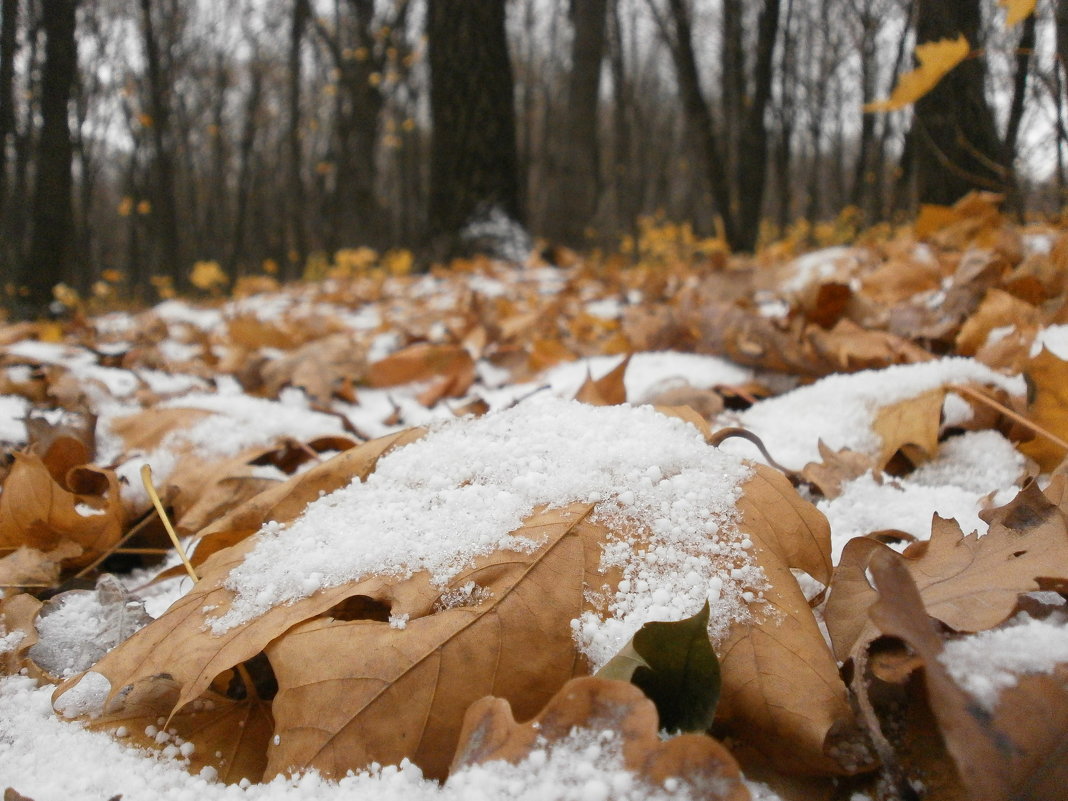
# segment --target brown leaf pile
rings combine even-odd
[[[931,798],[996,800],[1058,798],[1062,787],[1068,665],[1048,675],[1024,676],[984,715],[938,659],[946,641],[997,628],[1037,603],[1032,593],[1068,591],[1068,364],[1043,337],[1067,321],[1068,235],[1056,229],[1021,230],[1002,217],[996,197],[974,194],[950,209],[928,208],[912,227],[825,252],[794,257],[795,242],[780,243],[754,258],[700,259],[660,243],[634,265],[612,256],[564,269],[468,262],[421,277],[389,277],[382,271],[277,293],[274,313],[260,314],[252,296],[193,313],[162,307],[130,317],[123,328],[77,319],[59,344],[45,326],[0,327],[0,392],[24,403],[26,437],[0,444],[0,575],[2,630],[24,634],[1,668],[55,682],[32,658],[43,598],[169,549],[159,526],[124,484],[134,459],[164,450],[213,412],[180,402],[183,394],[219,386],[283,404],[297,395],[338,422],[316,437],[281,437],[210,460],[197,447],[173,448],[159,492],[189,546],[199,582],[159,617],[93,665],[112,685],[104,713],[89,724],[173,755],[192,742],[189,770],[215,769],[222,781],[259,780],[310,768],[334,778],[369,764],[410,760],[438,780],[496,759],[521,764],[537,748],[563,744],[577,730],[615,732],[625,768],[652,787],[673,776],[707,797],[742,801],[750,796],[738,770],[766,782],[789,801],[864,790],[880,801],[912,798],[922,783]],[[758,465],[736,500],[736,519],[765,578],[751,620],[734,624],[716,647],[724,683],[711,735],[658,739],[656,709],[631,685],[594,679],[572,638],[571,622],[588,611],[602,615],[620,576],[600,568],[605,544],[633,536],[595,521],[589,502],[536,509],[511,536],[540,545],[479,556],[442,588],[426,574],[373,576],[318,591],[215,636],[207,624],[235,600],[227,581],[266,522],[289,523],[321,495],[369,478],[382,456],[425,435],[424,423],[447,414],[481,414],[500,404],[493,391],[530,382],[521,392],[541,392],[547,367],[590,356],[616,356],[610,367],[590,372],[574,397],[593,406],[631,403],[625,379],[634,354],[669,349],[716,355],[758,370],[744,386],[672,386],[644,399],[693,424],[713,443],[726,414],[800,383],[835,374],[959,355],[1028,379],[1027,398],[947,385],[877,408],[871,425],[878,452],[820,449],[820,459],[793,473]],[[829,522],[810,501],[835,498],[862,475],[890,482],[932,459],[964,428],[1004,433],[1051,481],[1027,483],[1013,501],[981,513],[990,530],[982,537],[936,517],[929,536],[896,553],[885,543],[906,538],[887,530],[851,540],[833,565]],[[971,404],[971,417],[947,427],[943,413],[950,394]],[[82,679],[59,683],[57,699]]]

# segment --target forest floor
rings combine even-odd
[[[415,276],[365,250],[347,253],[321,280],[280,287],[268,276],[240,279],[226,296],[167,300],[142,311],[78,308],[68,321],[0,325],[0,779],[9,799],[237,799],[729,799],[733,801],[1058,798],[1068,773],[1062,753],[1068,727],[1068,235],[1054,224],[1015,225],[978,194],[951,208],[926,208],[916,224],[805,252],[788,241],[738,259],[674,226],[652,224],[620,253],[513,264],[478,259]],[[183,546],[176,550],[153,504],[159,499]]]

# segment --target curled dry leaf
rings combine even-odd
[[[976,632],[997,626],[1011,615],[1021,594],[1046,588],[1050,583],[1068,581],[1068,525],[1064,511],[1053,505],[1032,481],[1010,504],[982,514],[989,524],[988,533],[982,537],[972,534],[964,536],[956,522],[935,516],[930,541],[918,549],[921,555],[904,561],[918,588],[928,614],[958,631]],[[874,557],[889,549],[873,540],[860,538],[847,543],[835,574],[824,615],[837,657],[843,661],[878,635],[867,619],[867,611],[878,595],[864,575]]]
[[[579,730],[615,732],[622,740],[623,765],[653,787],[661,787],[667,778],[674,777],[709,801],[747,801],[750,797],[733,757],[722,745],[707,736],[691,734],[661,741],[658,735],[657,714],[654,706],[637,688],[626,682],[595,678],[576,678],[564,685],[535,718],[523,724],[517,723],[506,699],[485,697],[467,709],[451,774],[466,767],[496,760],[518,763],[539,748],[548,748]]]
[[[837,666],[791,569],[796,568],[827,584],[831,578],[830,531],[825,517],[801,498],[780,473],[759,465],[754,476],[744,487],[738,506],[741,516],[740,528],[752,538],[755,560],[762,568],[769,584],[764,590],[765,609],[756,611],[754,622],[735,624],[721,648],[722,693],[717,717],[734,735],[762,753],[781,771],[809,774],[831,774],[863,769],[868,757],[861,751],[840,760],[828,755],[852,726],[853,716]]]
[[[59,583],[64,561],[78,558],[83,551],[81,546],[71,541],[64,541],[51,551],[45,552],[23,546],[12,551],[0,559],[0,590],[12,588],[46,588],[53,587]]]
[[[1061,797],[1068,778],[1068,763],[1062,757],[1068,745],[1068,671],[1061,671],[1052,676],[1026,676],[1017,685],[1003,693],[993,714],[984,710],[954,682],[939,658],[944,645],[925,610],[925,602],[906,563],[894,553],[882,550],[871,557],[870,568],[879,596],[871,611],[871,618],[881,632],[905,640],[924,662],[927,699],[939,725],[946,747],[956,764],[960,778],[974,801],[1037,801]]]
[[[800,471],[801,478],[815,486],[825,498],[832,499],[840,496],[844,484],[867,473],[875,467],[875,460],[870,455],[845,449],[834,451],[827,447],[821,439],[817,444],[822,461],[809,463]]]
[[[603,529],[585,521],[590,506],[574,504],[561,509],[534,514],[514,535],[544,543],[531,553],[503,550],[481,558],[442,588],[434,587],[425,572],[399,583],[381,582],[364,596],[405,622],[403,628],[374,619],[338,620],[327,615],[296,626],[266,647],[280,688],[274,702],[277,740],[269,749],[268,775],[313,768],[332,778],[373,761],[391,765],[407,756],[433,778],[443,778],[454,753],[465,708],[487,693],[505,697],[523,718],[533,715],[570,677],[586,670],[571,641],[570,622],[586,608],[582,589],[597,576]],[[440,609],[442,597],[450,592],[467,595],[461,605]]]
[[[914,465],[925,461],[937,453],[941,414],[946,391],[944,387],[937,387],[905,400],[883,406],[878,411],[872,424],[872,429],[880,438],[881,444],[877,465],[878,469],[883,469],[899,449]]]
[[[124,516],[117,477],[113,471],[84,465],[68,470],[62,485],[58,483],[40,457],[27,453],[17,453],[10,472],[4,482],[4,491],[0,495],[0,547],[17,548],[25,546],[47,553],[66,543],[73,543],[81,547],[81,554],[65,558],[64,566],[79,566],[90,562],[113,546],[121,538]]]
[[[628,354],[619,364],[601,378],[594,380],[588,372],[586,379],[576,394],[575,399],[581,402],[596,406],[619,405],[627,402],[627,396],[624,380],[626,371],[631,358]]]
[[[41,601],[26,593],[21,593],[0,601],[0,623],[7,636],[22,634],[12,649],[0,653],[0,675],[15,675],[25,668],[35,675],[41,675],[34,668],[27,655],[31,647],[38,643],[38,633],[35,626],[35,622],[42,605]]]

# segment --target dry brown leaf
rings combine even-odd
[[[1032,421],[1063,440],[1068,440],[1068,361],[1063,360],[1045,348],[1026,365],[1025,372],[1033,389],[1033,398],[1029,406],[1028,415]],[[1044,472],[1052,471],[1068,454],[1063,447],[1042,436],[1020,446],[1020,450],[1038,463]]]
[[[47,588],[56,586],[59,582],[64,562],[74,560],[83,553],[82,547],[74,542],[68,540],[60,543],[54,550],[46,552],[24,546],[20,547],[0,558],[0,590],[11,588]]]
[[[164,680],[144,687],[123,699],[121,710],[89,721],[87,727],[92,730],[109,732],[123,742],[156,752],[187,742],[194,746],[185,769],[196,776],[206,767],[214,768],[220,781],[233,785],[244,779],[257,783],[262,779],[266,765],[266,749],[273,732],[273,721],[268,702],[253,698],[234,700],[211,689],[170,718],[164,727],[159,726],[159,717],[168,717],[177,693],[175,687]],[[164,739],[157,734],[161,730],[167,735]]]
[[[822,462],[809,462],[801,471],[801,477],[815,486],[825,498],[832,499],[837,497],[842,493],[843,484],[859,477],[876,468],[876,461],[872,456],[846,449],[832,451],[821,440],[817,443]]]
[[[615,367],[599,379],[594,380],[588,371],[587,377],[575,396],[576,400],[593,406],[605,406],[625,404],[627,400],[626,391],[624,380],[625,373],[631,357],[628,355]]]
[[[981,514],[990,526],[986,536],[963,535],[956,521],[934,517],[930,541],[921,550],[921,556],[904,560],[918,587],[928,613],[958,631],[974,632],[996,627],[1011,615],[1021,594],[1049,587],[1049,581],[1068,581],[1068,527],[1064,513],[1051,503],[1032,481],[1010,504]],[[837,568],[824,614],[837,657],[843,661],[877,635],[867,621],[867,611],[877,596],[864,574],[875,555],[890,550],[874,540],[859,538],[847,543]]]
[[[117,543],[121,536],[124,519],[118,481],[113,471],[86,466],[76,467],[67,472],[65,483],[69,490],[56,482],[39,456],[26,453],[18,453],[0,495],[0,546],[16,548],[24,545],[45,552],[52,551],[67,540],[81,546],[82,553],[64,564],[75,566],[87,563]]]
[[[341,333],[315,340],[280,358],[266,362],[262,367],[262,388],[269,396],[276,397],[286,385],[303,389],[317,404],[326,405],[341,391],[346,382],[360,382],[367,368],[365,349],[354,340],[351,333]]]
[[[991,330],[1009,327],[1034,329],[1040,322],[1039,310],[1035,306],[997,288],[989,290],[976,311],[963,325],[956,339],[957,352],[962,355],[975,355],[987,343]]]
[[[537,712],[568,679],[585,670],[571,638],[570,624],[586,607],[582,589],[597,576],[602,528],[583,522],[591,507],[576,503],[567,508],[534,514],[516,534],[545,543],[532,553],[502,551],[480,558],[450,581],[446,591],[431,585],[428,575],[419,574],[394,586],[382,581],[367,597],[408,621],[403,629],[378,620],[334,620],[328,615],[296,626],[266,647],[280,687],[273,706],[279,743],[270,747],[267,775],[314,768],[333,778],[374,761],[392,765],[407,756],[433,778],[443,778],[455,749],[464,712],[471,703],[489,693],[504,697],[524,719]],[[480,588],[475,598],[461,606],[434,611],[443,593],[473,582]]]
[[[827,584],[831,578],[830,533],[825,517],[801,498],[781,473],[759,465],[753,478],[744,485],[738,508],[741,514],[740,528],[753,540],[753,557],[767,575],[766,610],[755,610],[756,621],[733,625],[720,653],[722,688],[717,717],[736,737],[764,754],[780,771],[808,774],[830,774],[854,771],[863,767],[865,756],[857,752],[839,761],[828,754],[838,736],[852,727],[853,716],[837,666],[805,598],[790,569],[797,568]]]
[[[16,675],[24,668],[34,673],[33,666],[27,655],[31,647],[37,643],[39,638],[35,622],[42,605],[41,601],[26,593],[21,593],[0,601],[0,623],[7,634],[21,632],[23,638],[11,649],[0,653],[0,672],[4,675]]]
[[[937,454],[941,415],[946,391],[944,387],[937,387],[905,400],[883,406],[878,411],[872,424],[872,430],[882,440],[877,465],[882,470],[899,450],[914,464],[919,464]]]
[[[647,396],[641,402],[660,407],[688,407],[692,409],[705,421],[711,420],[724,410],[725,406],[723,398],[719,393],[711,389],[700,389],[686,384],[671,387]]]
[[[746,801],[750,798],[735,760],[722,745],[707,736],[689,734],[661,741],[657,733],[658,721],[655,706],[635,686],[625,682],[594,678],[576,678],[564,685],[536,717],[522,724],[516,722],[508,702],[502,698],[486,697],[471,705],[465,716],[459,746],[450,773],[495,760],[519,763],[537,749],[549,747],[580,729],[596,732],[613,731],[623,740],[622,751],[625,766],[652,787],[661,787],[667,778],[674,777],[709,801]]]
[[[418,381],[424,381],[440,377],[449,377],[461,375],[473,369],[473,361],[466,349],[457,345],[437,345],[421,343],[403,349],[369,366],[367,376],[368,381],[372,387],[391,387]]]
[[[1068,669],[1053,676],[1024,676],[1017,687],[1003,693],[993,715],[983,710],[953,681],[939,659],[944,644],[925,612],[925,603],[908,567],[892,551],[875,553],[869,566],[878,591],[878,600],[871,609],[871,617],[881,632],[905,640],[924,661],[928,701],[936,717],[947,747],[957,766],[960,777],[975,801],[1041,801],[1061,797],[1068,778],[1068,763],[1062,757],[1068,745]]]

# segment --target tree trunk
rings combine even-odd
[[[76,27],[76,0],[45,0],[42,19],[46,40],[44,65],[41,86],[41,132],[38,140],[30,254],[21,274],[19,284],[25,294],[20,299],[18,312],[26,316],[44,313],[52,297],[52,287],[68,274],[76,248],[72,190],[72,165],[73,151],[69,120],[69,104],[77,70]]]
[[[1036,17],[1033,13],[1023,22],[1021,35],[1017,48],[1013,95],[1007,124],[1004,147],[1006,162],[1010,170],[1011,192],[1010,202],[1017,214],[1022,216],[1024,208],[1023,199],[1016,178],[1015,162],[1020,128],[1025,110],[1027,89],[1032,58],[1036,44]]]
[[[469,223],[497,211],[516,221],[520,220],[519,187],[512,72],[505,33],[505,0],[429,0],[427,11],[428,53],[431,76],[430,95],[432,131],[428,225],[434,250],[442,256],[457,251],[461,233]]]
[[[1011,174],[1002,143],[997,133],[993,114],[985,94],[985,66],[982,58],[971,56],[953,70],[916,104],[912,135],[915,176],[919,201],[923,203],[951,204],[970,191],[980,189],[1005,192],[1011,185]],[[973,51],[980,48],[981,0],[919,0],[916,28],[918,43],[965,35]]]
[[[283,277],[287,279],[296,278],[307,257],[308,249],[308,239],[305,218],[307,198],[302,170],[304,164],[301,126],[302,46],[306,27],[311,15],[309,0],[294,0],[289,35],[288,66],[288,121],[287,142],[288,248],[283,264]]]
[[[732,248],[745,251],[754,251],[758,238],[766,182],[768,147],[768,139],[765,113],[771,97],[774,57],[778,31],[780,4],[779,0],[766,0],[758,20],[756,54],[752,94],[746,98],[747,114],[742,138],[739,144],[738,166],[734,182],[739,189],[739,219],[736,228],[740,230],[737,240],[731,243]]]
[[[596,211],[600,189],[598,130],[598,115],[602,67],[605,45],[607,10],[607,0],[571,0],[570,14],[573,25],[573,35],[566,115],[563,129],[566,137],[560,157],[558,191],[549,217],[554,223],[549,235],[570,246],[578,246],[585,242],[587,229]]]
[[[16,125],[14,102],[14,73],[17,50],[17,32],[19,4],[18,0],[3,0],[0,6],[0,220],[3,220],[7,194],[7,154],[10,137],[15,133]],[[7,231],[0,231],[0,235],[5,235]]]
[[[152,192],[152,216],[160,250],[160,265],[166,275],[170,276],[176,287],[183,288],[188,284],[182,265],[181,244],[177,211],[175,149],[175,143],[172,129],[171,90],[169,75],[165,77],[161,51],[152,13],[152,0],[140,0],[143,40],[147,73],[153,149],[154,192]]]

